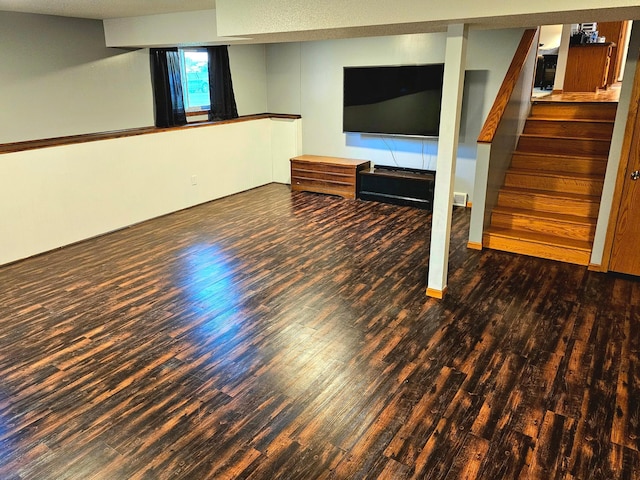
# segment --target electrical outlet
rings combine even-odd
[[[197,185],[197,177],[196,175],[192,175],[191,178],[191,183],[193,186]]]
[[[454,192],[453,199],[453,205],[466,207],[467,201],[467,195],[466,193]]]

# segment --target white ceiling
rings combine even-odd
[[[0,10],[19,12],[97,19],[128,17],[189,11],[205,10],[215,8],[215,0],[0,0]]]
[[[194,11],[211,10],[216,8],[216,0],[0,0],[0,11],[8,11],[93,19],[112,19]],[[446,31],[447,21],[434,22],[424,22],[394,24],[390,25],[379,24],[367,26],[318,30],[288,31],[257,34],[242,34],[245,38],[235,39],[241,43],[256,43],[287,42],[368,36],[373,36]],[[602,9],[582,11],[580,10],[485,18],[480,21],[469,22],[472,28],[505,28],[593,21],[595,17],[599,21],[611,21],[629,18],[639,18],[640,5],[624,8],[612,8],[603,4]],[[236,42],[225,36],[225,43]],[[199,44],[216,44],[206,41]]]

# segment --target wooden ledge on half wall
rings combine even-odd
[[[90,142],[102,140],[121,138],[140,135],[152,134],[186,129],[220,125],[272,118],[279,119],[300,119],[302,115],[292,114],[285,114],[264,113],[241,116],[237,118],[228,120],[195,122],[180,126],[163,128],[152,126],[112,131],[76,135],[41,139],[10,143],[0,144],[0,154],[17,152],[36,149]]]

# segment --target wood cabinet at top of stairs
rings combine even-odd
[[[613,45],[610,41],[606,43],[593,43],[570,46],[567,61],[566,70],[563,88],[563,92],[594,92],[598,89],[602,88],[606,88],[610,59]]]

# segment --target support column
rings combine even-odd
[[[565,24],[562,29],[561,38],[561,42],[559,48],[553,87],[553,93],[561,93],[563,90],[564,81],[568,56],[571,32],[571,24]]]
[[[453,24],[448,27],[446,44],[442,104],[439,135],[431,238],[427,291],[427,296],[443,299],[447,289],[448,264],[454,184],[460,124],[468,32],[468,24]]]

